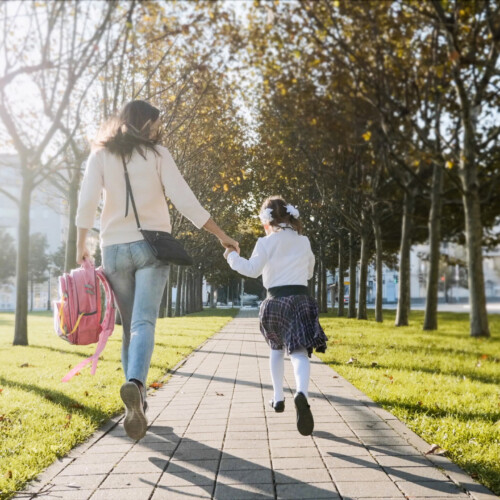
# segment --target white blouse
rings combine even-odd
[[[234,251],[229,254],[227,260],[231,268],[245,276],[256,278],[262,274],[264,287],[267,289],[278,286],[291,285],[300,285],[307,286],[307,280],[313,277],[315,258],[308,238],[288,227],[273,232],[269,235],[258,239],[250,259],[246,259],[240,256]]]

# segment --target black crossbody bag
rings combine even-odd
[[[186,251],[180,242],[173,237],[170,233],[164,231],[148,230],[142,229],[139,219],[133,195],[127,168],[124,156],[122,155],[122,159],[124,170],[127,194],[126,195],[126,203],[125,218],[128,214],[128,203],[130,198],[132,205],[138,229],[141,233],[144,239],[148,244],[156,258],[163,262],[177,265],[188,266],[194,264],[193,260]]]

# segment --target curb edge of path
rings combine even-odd
[[[485,486],[477,482],[464,470],[445,456],[431,455],[426,454],[431,445],[409,428],[406,424],[384,408],[356,387],[342,375],[336,374],[340,377],[348,384],[351,391],[357,396],[360,403],[370,403],[369,408],[386,422],[398,434],[416,449],[436,467],[442,471],[450,480],[462,489],[475,500],[496,500],[500,498]],[[332,371],[336,372],[332,367]]]

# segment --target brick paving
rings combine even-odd
[[[445,458],[423,455],[429,446],[392,415],[381,408],[314,356],[311,371],[310,401],[315,420],[314,436],[303,437],[296,430],[293,397],[294,380],[291,365],[288,361],[285,370],[286,406],[285,413],[277,414],[266,404],[272,396],[268,359],[268,348],[260,335],[255,311],[241,311],[238,316],[204,344],[180,365],[166,384],[148,398],[150,408],[147,414],[150,426],[146,437],[136,443],[126,436],[119,418],[112,420],[87,442],[53,465],[16,498],[79,500],[151,500],[200,498],[229,499],[310,499],[377,500],[414,499],[439,500],[462,499],[487,500],[498,498]]]

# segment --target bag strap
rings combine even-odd
[[[124,169],[125,180],[127,193],[126,194],[126,203],[125,218],[128,214],[128,203],[130,198],[132,205],[136,221],[137,226],[140,232],[142,230],[133,195],[130,181],[128,172],[124,155],[122,154],[121,156]]]

